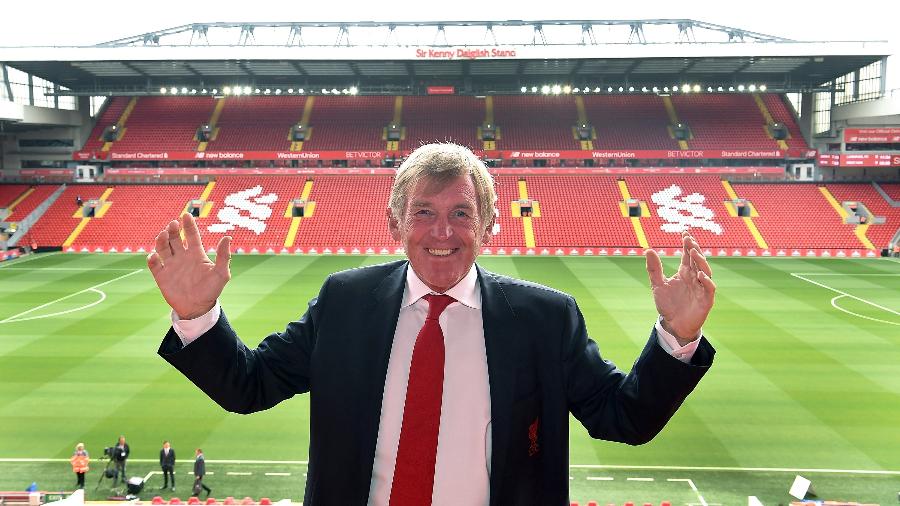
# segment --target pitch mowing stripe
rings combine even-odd
[[[771,316],[758,314],[751,310],[745,310],[741,322],[745,328],[758,330],[752,347],[736,346],[732,348],[733,353],[755,367],[796,402],[807,409],[820,423],[827,425],[875,463],[882,466],[896,459],[889,449],[898,436],[888,406],[900,406],[900,395],[848,367],[838,358],[794,335],[771,320]],[[834,398],[825,394],[833,390],[855,394],[843,397],[844,402],[838,410],[831,402]],[[742,307],[741,300],[718,294],[719,310],[725,304]],[[814,389],[807,381],[807,377],[797,375],[798,366],[816,373]],[[779,351],[789,349],[791,353]],[[863,419],[866,423],[863,431]]]
[[[61,315],[88,308],[101,302],[106,299],[106,294],[96,289],[119,280],[133,275],[143,271],[143,269],[138,269],[129,273],[95,285],[72,294],[61,297],[31,309],[12,316],[0,321],[0,324],[4,323],[31,320],[41,318],[46,318]],[[26,318],[19,318],[30,313],[44,308],[51,305],[81,294],[88,291],[93,291],[101,294],[102,298],[98,301],[86,306],[67,311],[34,317]]]

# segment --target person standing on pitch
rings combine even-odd
[[[127,482],[126,469],[127,460],[130,454],[130,449],[128,444],[127,444],[124,436],[120,436],[117,444],[113,449],[112,459],[114,460],[116,473],[114,478],[113,487],[115,487],[120,478],[123,484]]]
[[[201,489],[205,490],[207,499],[211,493],[211,489],[202,482],[203,478],[206,474],[205,465],[205,458],[200,448],[197,448],[195,456],[194,471],[195,482],[194,483],[192,492],[192,496],[196,497],[199,496]]]
[[[78,443],[72,456],[70,459],[73,471],[76,475],[78,489],[84,489],[85,475],[89,470],[89,463],[90,459],[88,453],[85,449],[84,443]]]
[[[174,493],[175,489],[174,467],[176,459],[175,451],[171,447],[169,441],[164,441],[162,449],[160,451],[160,464],[164,478],[164,485],[159,489],[162,490],[168,487],[169,479],[171,476],[171,489]]]

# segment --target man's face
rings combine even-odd
[[[167,442],[166,441],[163,445],[163,448],[168,449],[170,448],[170,444]]]
[[[478,215],[478,204],[474,184],[470,176],[461,176],[443,185],[424,179],[415,184],[407,199],[406,208],[398,221],[388,209],[389,225],[392,237],[403,244],[413,270],[426,285],[436,292],[444,292],[460,281],[470,269],[482,246],[488,243],[491,237],[488,232],[494,223],[482,223]]]
[[[124,437],[120,437],[119,440],[119,445],[124,445],[125,443],[125,439]]]

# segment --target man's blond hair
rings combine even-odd
[[[451,143],[436,143],[421,146],[411,153],[398,169],[390,194],[389,205],[394,219],[401,220],[406,208],[409,194],[420,181],[427,180],[438,184],[445,183],[462,176],[471,176],[475,189],[478,207],[477,212],[481,223],[486,226],[494,217],[497,197],[493,179],[483,162],[469,148]]]

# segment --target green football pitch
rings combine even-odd
[[[659,437],[641,448],[592,440],[573,418],[570,439],[572,500],[620,504],[626,501],[702,505],[743,505],[754,494],[766,505],[789,502],[787,492],[796,474],[810,479],[819,497],[893,505],[900,491],[900,263],[889,259],[783,259],[711,258],[718,289],[716,305],[704,330],[718,351],[715,365]],[[76,442],[84,442],[95,461],[87,479],[87,499],[104,499],[111,493],[108,479],[98,485],[101,451],[124,433],[133,451],[127,475],[148,478],[142,498],[151,498],[162,483],[155,459],[164,438],[171,441],[179,456],[177,491],[159,495],[188,497],[193,448],[204,448],[213,495],[302,500],[308,443],[308,399],[302,395],[266,412],[245,416],[226,413],[156,355],[156,348],[169,324],[168,311],[140,255],[49,254],[0,264],[0,490],[22,490],[33,481],[43,490],[71,490],[75,480],[67,461]],[[575,296],[603,355],[627,370],[646,340],[655,316],[642,258],[482,257],[479,262],[490,270],[553,286]],[[329,272],[387,261],[379,256],[247,256],[232,259],[233,278],[221,299],[236,330],[252,345],[298,316]],[[664,260],[670,273],[678,259]]]

